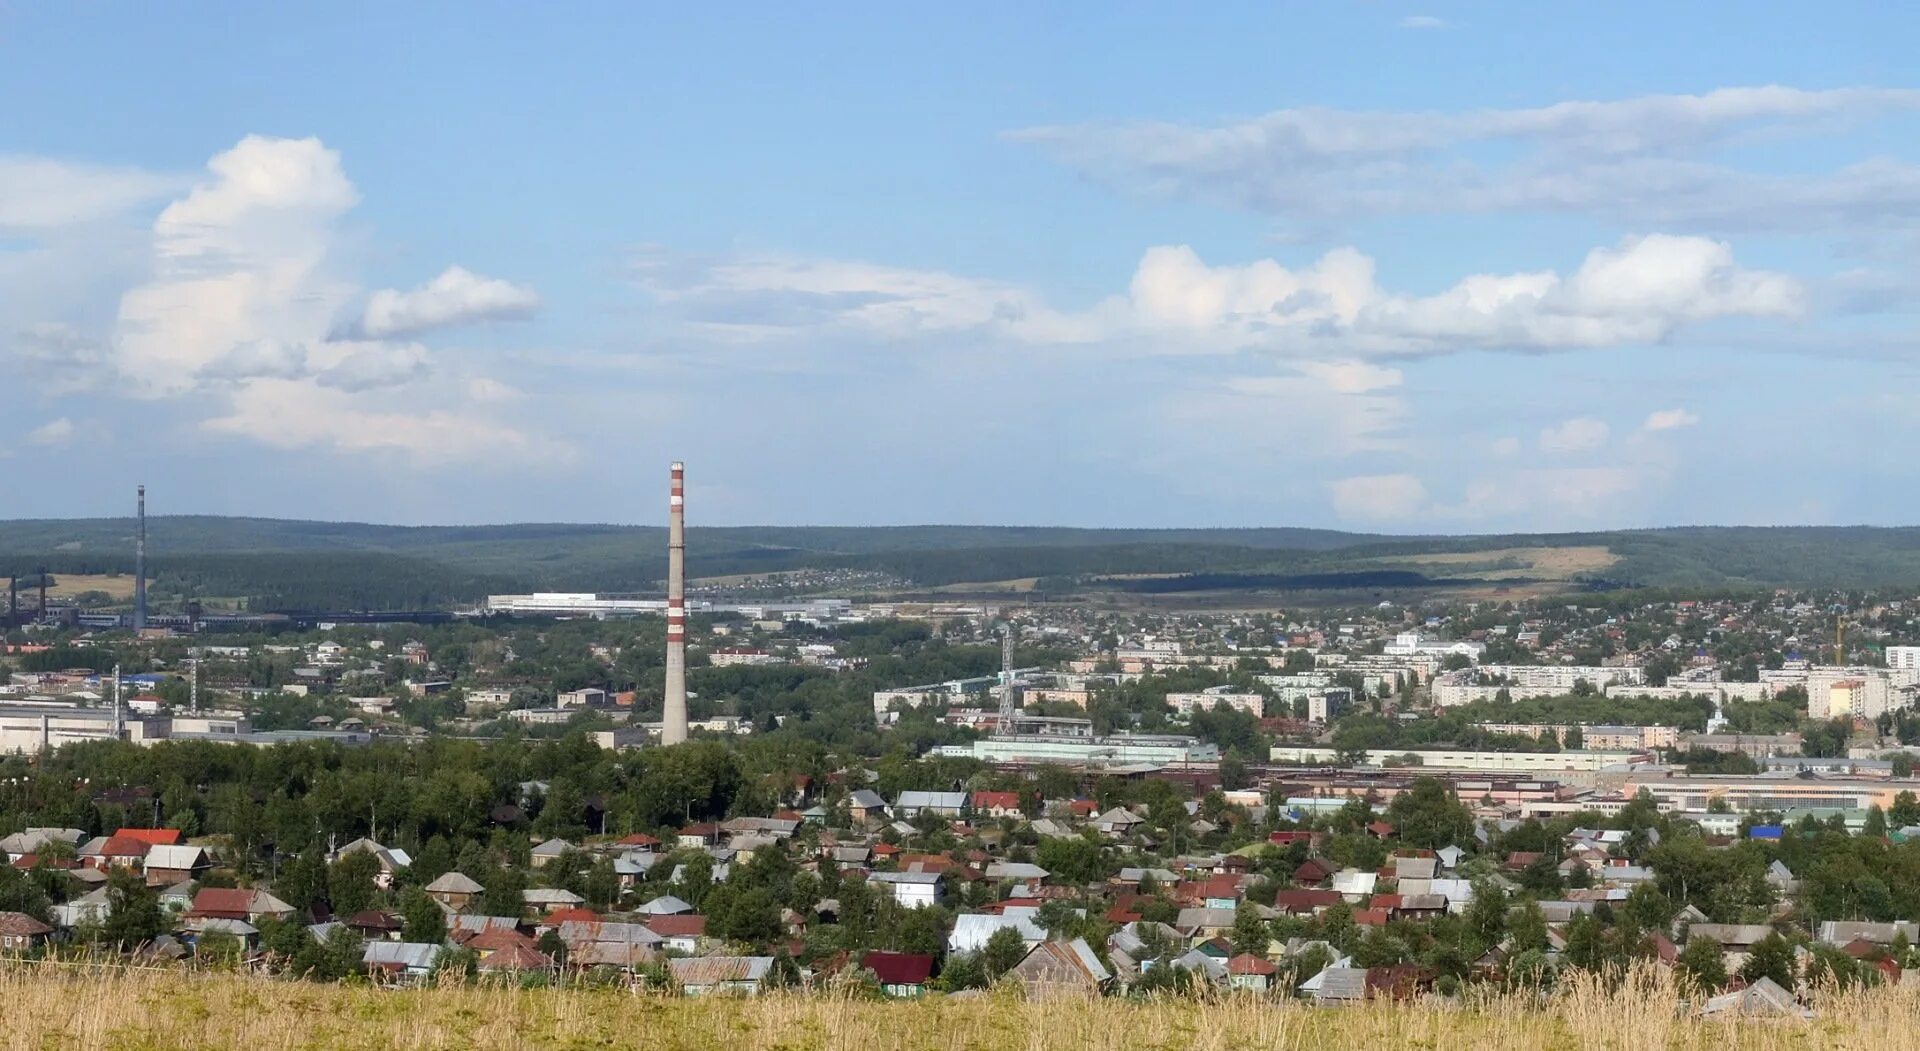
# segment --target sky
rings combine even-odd
[[[686,460],[693,525],[950,523],[1108,526],[1313,526],[1397,533],[1552,531],[1686,524],[1920,523],[1920,416],[1906,410],[1920,370],[1920,87],[1911,58],[1920,8],[1888,5],[1364,3],[959,5],[309,4],[0,4],[0,348],[0,518],[124,515],[143,482],[153,511],[416,523],[661,521],[669,461]]]

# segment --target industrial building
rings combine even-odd
[[[1488,773],[1532,774],[1558,772],[1594,772],[1617,766],[1651,763],[1654,757],[1647,751],[1568,751],[1545,753],[1457,750],[1416,750],[1373,750],[1365,753],[1361,765],[1381,767],[1411,759],[1409,764],[1427,768],[1454,769]],[[1340,761],[1340,754],[1333,748],[1283,745],[1271,748],[1269,757],[1272,762],[1308,765],[1333,765]]]

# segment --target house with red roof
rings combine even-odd
[[[877,951],[869,951],[861,960],[861,966],[874,974],[886,995],[894,997],[911,998],[923,995],[931,975],[934,959],[930,954]]]
[[[1270,990],[1278,970],[1277,965],[1265,957],[1249,953],[1242,953],[1229,959],[1226,966],[1229,988],[1266,992]]]
[[[971,808],[975,813],[997,818],[1022,816],[1024,812],[1019,792],[987,791],[975,791],[971,799]]]
[[[178,845],[184,842],[183,830],[171,828],[119,828],[113,835],[114,838],[124,837],[134,839],[152,846],[167,845]]]

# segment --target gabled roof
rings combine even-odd
[[[715,956],[684,959],[672,959],[667,962],[673,978],[683,986],[707,986],[729,982],[759,982],[767,976],[774,958],[765,956]]]
[[[199,846],[162,844],[151,846],[144,860],[148,870],[187,870],[203,865],[207,861],[205,849]]]
[[[537,971],[552,970],[555,966],[553,959],[526,944],[513,944],[489,952],[477,962],[478,969],[485,971]]]
[[[426,943],[368,941],[364,947],[362,963],[369,967],[392,970],[401,969],[426,971],[431,968],[442,949],[441,945]]]
[[[933,955],[882,951],[870,951],[861,959],[861,966],[873,972],[882,985],[924,985],[931,976],[934,960]]]
[[[1270,976],[1277,973],[1279,967],[1265,957],[1247,953],[1242,953],[1233,957],[1227,961],[1227,973],[1237,975]]]
[[[657,915],[646,922],[646,926],[662,938],[683,937],[700,937],[705,935],[707,923],[707,916],[695,914]]]
[[[183,830],[172,828],[120,828],[113,834],[114,838],[132,838],[153,846],[178,844],[183,842]]]

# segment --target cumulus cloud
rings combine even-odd
[[[78,225],[118,215],[138,205],[165,197],[187,183],[182,177],[135,169],[85,165],[32,156],[0,156],[0,230],[36,232],[58,227]]]
[[[1398,24],[1399,28],[1409,30],[1429,30],[1446,28],[1448,24],[1445,20],[1436,16],[1426,15],[1410,15],[1402,18]]]
[[[1920,166],[1874,159],[1823,173],[1757,174],[1705,159],[1713,149],[1755,132],[1784,136],[1824,129],[1833,122],[1920,110],[1920,90],[1868,88],[1817,90],[1762,86],[1724,88],[1696,95],[1658,95],[1611,101],[1568,101],[1540,107],[1452,112],[1387,112],[1297,108],[1215,126],[1148,123],[1038,127],[1013,133],[1013,139],[1038,146],[1067,164],[1122,185],[1308,220],[1332,220],[1379,214],[1541,211],[1595,214],[1634,224],[1683,224],[1717,228],[1814,228],[1920,218]]]
[[[1349,381],[1366,381],[1349,359],[1385,355],[1415,356],[1478,349],[1542,351],[1658,342],[1685,325],[1731,316],[1784,317],[1801,311],[1803,287],[1790,276],[1741,267],[1726,244],[1703,238],[1653,234],[1591,251],[1575,271],[1472,275],[1434,296],[1409,296],[1379,287],[1372,259],[1352,248],[1334,249],[1307,267],[1290,268],[1270,259],[1244,264],[1210,265],[1188,246],[1159,246],[1145,252],[1126,291],[1080,311],[1058,309],[1029,290],[947,274],[841,262],[755,259],[644,270],[640,283],[693,328],[747,342],[834,330],[889,340],[960,333],[985,334],[1025,344],[1124,344],[1155,353],[1222,353],[1255,347],[1299,358],[1348,360]]]
[[[1563,453],[1589,451],[1604,446],[1610,435],[1610,428],[1604,421],[1591,418],[1576,418],[1542,430],[1539,436],[1539,447],[1544,453]]]
[[[1683,408],[1675,408],[1655,411],[1649,414],[1643,425],[1643,429],[1650,432],[1666,431],[1690,427],[1699,423],[1699,416]]]
[[[574,453],[569,447],[460,411],[436,409],[422,411],[370,408],[348,391],[291,380],[260,380],[235,393],[229,412],[201,424],[208,432],[242,437],[271,447],[399,456],[412,466],[429,467],[461,462],[556,466],[571,464]]]
[[[562,447],[474,412],[457,386],[439,392],[434,410],[421,411],[405,389],[429,373],[432,354],[420,343],[395,341],[395,335],[528,308],[530,292],[455,267],[418,291],[377,293],[368,300],[366,319],[378,335],[330,339],[332,322],[361,292],[339,252],[341,219],[360,199],[337,154],[318,140],[250,136],[210,160],[207,177],[161,212],[152,229],[152,278],[122,295],[110,361],[126,393],[149,399],[204,394],[218,406],[203,428],[277,448],[315,448],[348,453],[400,452],[410,464],[431,466],[459,460],[559,462],[569,454]]]
[[[234,382],[259,378],[295,378],[306,374],[306,352],[304,347],[269,338],[250,341],[236,345],[217,358],[200,368],[198,377],[211,382]]]
[[[451,266],[427,284],[409,291],[387,289],[372,293],[358,322],[345,330],[347,335],[373,339],[413,336],[441,328],[530,315],[540,306],[540,299],[532,289],[503,280],[480,275],[459,266]]]
[[[1428,505],[1428,495],[1424,484],[1411,474],[1398,473],[1348,477],[1328,484],[1335,512],[1343,518],[1370,521],[1394,521],[1407,519],[1421,512]]]
[[[29,431],[26,437],[27,444],[37,447],[46,448],[66,445],[73,439],[75,427],[71,420],[65,417],[59,417]]]
[[[1405,399],[1400,395],[1401,371],[1361,362],[1301,362],[1294,373],[1235,377],[1220,382],[1196,384],[1160,396],[1153,414],[1167,434],[1162,443],[1183,453],[1174,459],[1211,455],[1225,442],[1238,449],[1289,459],[1399,451],[1404,445],[1403,431],[1408,413]]]
[[[121,301],[115,359],[136,394],[164,396],[186,393],[206,370],[245,344],[268,340],[294,346],[311,342],[352,288],[328,267],[336,220],[358,200],[336,154],[316,139],[288,140],[251,136],[209,161],[210,177],[164,210],[154,225],[154,279],[125,293]]]

